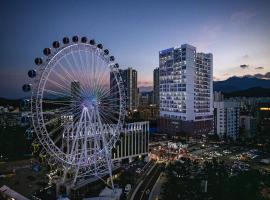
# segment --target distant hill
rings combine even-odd
[[[231,77],[226,80],[222,81],[215,81],[214,84],[214,91],[229,92],[233,92],[237,91],[246,90],[250,88],[257,88],[255,87],[262,88],[270,88],[270,80],[263,79],[259,79],[254,77],[239,77],[233,76],[235,77]]]
[[[149,92],[153,90],[153,87],[151,86],[141,86],[140,88],[139,86],[139,91],[142,92]]]
[[[0,106],[8,106],[6,105],[18,107],[20,104],[20,100],[18,99],[11,99],[1,98],[0,96]]]
[[[270,88],[265,88],[257,87],[253,87],[255,88],[250,88],[246,90],[237,91],[231,92],[224,92],[224,96],[227,98],[232,97],[270,97]]]

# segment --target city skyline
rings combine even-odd
[[[138,71],[138,86],[153,86],[153,71],[158,65],[158,54],[160,50],[186,43],[196,46],[198,52],[212,52],[214,59],[214,80],[223,80],[231,76],[238,76],[260,74],[266,74],[270,68],[268,56],[270,49],[267,45],[270,41],[270,15],[268,11],[270,5],[269,1],[237,1],[233,3],[227,2],[197,2],[193,3],[173,1],[168,2],[154,1],[125,2],[121,1],[113,2],[99,2],[95,1],[89,2],[83,1],[79,3],[74,1],[64,2],[36,2],[32,1],[24,2],[17,1],[5,2],[1,6],[1,29],[5,30],[0,33],[2,45],[0,57],[1,63],[0,67],[2,71],[0,76],[2,97],[13,98],[23,97],[25,95],[20,89],[25,80],[24,75],[28,69],[34,67],[33,58],[42,55],[43,48],[51,46],[50,42],[54,40],[61,40],[64,35],[71,37],[75,35],[98,38],[105,47],[111,47],[110,52],[116,57],[116,61],[120,63],[120,68],[124,69],[131,67]]]

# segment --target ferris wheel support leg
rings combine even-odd
[[[104,135],[106,134],[102,133],[101,135],[103,144],[105,151],[106,164],[107,164],[109,174],[111,183],[111,186],[114,192],[114,187],[112,175],[112,168],[111,153],[108,149],[107,144],[107,142]],[[98,110],[98,109],[96,106],[95,109],[97,120],[98,122],[101,126],[102,128],[102,125],[100,117]],[[109,130],[106,130],[103,126],[102,131],[105,132],[103,131],[107,132]]]
[[[114,192],[114,190],[115,190],[112,176],[112,166],[111,159],[107,158],[107,162],[109,173],[110,178],[111,186]]]
[[[85,124],[87,119],[86,117],[88,112],[88,109],[86,108],[84,108],[81,115],[78,125],[78,127],[76,131],[75,140],[73,142],[71,151],[71,155],[73,155],[74,154],[74,150],[75,150],[75,154],[79,154],[78,153],[78,143],[77,138],[79,135],[81,131],[85,131],[84,128],[85,127],[81,124]],[[75,186],[75,184],[77,180],[79,171],[83,157],[83,155],[81,155],[78,162],[73,181],[72,185]]]
[[[69,168],[65,167],[64,166],[64,171],[62,179],[62,183],[65,183],[66,181],[67,174],[69,170]]]

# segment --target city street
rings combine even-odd
[[[163,164],[156,164],[151,171],[148,171],[151,173],[146,173],[145,177],[144,177],[142,182],[137,186],[139,188],[135,188],[138,190],[135,190],[133,196],[132,194],[131,200],[147,200],[152,189],[161,172],[165,169],[164,168]]]

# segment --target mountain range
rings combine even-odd
[[[220,91],[224,93],[226,98],[227,97],[237,96],[256,97],[270,97],[270,79],[261,79],[253,76],[253,77],[248,76],[240,77],[235,76],[222,81],[214,81],[213,85],[214,89],[214,91]],[[0,96],[0,106],[3,105],[9,105],[18,106],[19,104],[19,99],[11,99],[1,98]],[[140,88],[140,92],[148,92],[153,90],[153,86],[141,86]]]
[[[268,79],[261,79],[254,77],[245,77],[247,76],[242,77],[238,77],[234,76],[235,77],[231,77],[226,80],[222,81],[214,81],[213,86],[214,87],[214,91],[219,91],[224,92],[226,93],[239,91],[246,90],[253,88],[259,88],[270,89],[270,80]]]

